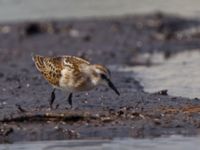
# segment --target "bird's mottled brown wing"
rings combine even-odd
[[[63,67],[62,64],[62,57],[45,57],[37,55],[33,57],[33,59],[37,68],[41,73],[46,80],[50,83],[55,86],[59,86],[59,80],[61,76],[61,71]]]
[[[65,55],[67,56],[63,56],[64,60],[64,63],[68,64],[67,63],[80,66],[81,64],[85,64],[89,65],[90,63],[90,62],[84,59],[77,57],[73,56],[69,56]]]
[[[78,57],[72,56],[63,56],[63,61],[62,59],[63,64],[63,68],[67,69],[67,71],[68,69],[70,73],[68,74],[70,75],[71,72],[73,74],[73,78],[83,75],[81,73],[81,67],[84,65],[90,65],[89,61],[87,61],[84,59]],[[74,80],[76,80],[75,78]],[[67,79],[67,76],[66,77]]]
[[[77,88],[81,85],[85,84],[86,80],[86,79],[83,72],[82,73],[82,68],[88,65],[90,65],[90,63],[84,59],[78,57],[72,56],[63,56],[63,68],[64,68],[62,76],[63,77],[61,81],[62,81],[62,86],[68,86],[69,89],[79,89]]]

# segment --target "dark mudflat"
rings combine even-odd
[[[38,54],[51,56],[56,55],[76,55],[88,59],[94,63],[98,63],[108,65],[151,65],[151,62],[142,61],[137,59],[137,55],[146,52],[163,52],[167,58],[181,51],[200,48],[200,33],[195,33],[188,35],[184,34],[187,29],[195,28],[200,25],[198,20],[187,19],[171,16],[167,16],[159,13],[146,16],[135,16],[112,18],[90,19],[58,21],[29,22],[1,24],[0,27],[0,120],[0,143],[9,142],[39,140],[82,139],[101,138],[128,137],[133,137],[140,138],[174,134],[193,135],[198,134],[200,126],[200,100],[169,96],[166,91],[159,91],[153,94],[143,92],[143,88],[134,78],[134,73],[112,72],[113,81],[122,95],[118,96],[112,91],[106,87],[101,87],[86,93],[79,93],[74,95],[73,100],[74,110],[68,109],[68,103],[64,93],[56,90],[56,99],[54,105],[57,109],[49,110],[48,100],[52,89],[50,85],[45,81],[37,71],[31,58],[31,54]]]

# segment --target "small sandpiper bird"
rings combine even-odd
[[[55,57],[47,57],[36,55],[32,57],[35,63],[36,67],[46,80],[53,86],[53,90],[51,94],[51,97],[49,101],[50,108],[52,108],[53,103],[55,99],[55,89],[60,89],[66,92],[69,92],[68,101],[72,109],[72,93],[75,92],[87,91],[90,90],[99,85],[108,85],[111,89],[115,91],[117,95],[121,95],[120,94],[117,89],[111,81],[110,78],[110,71],[104,66],[97,64],[92,64],[89,62],[81,58],[73,56],[63,55],[65,56]]]

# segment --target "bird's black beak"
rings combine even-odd
[[[118,95],[120,95],[119,91],[117,89],[111,81],[111,80],[104,75],[101,75],[102,79],[104,79],[107,83],[110,88],[114,91],[116,91],[114,92]]]
[[[119,91],[117,89],[111,81],[112,80],[107,79],[109,80],[107,82],[109,87],[116,92],[117,95],[120,95]]]

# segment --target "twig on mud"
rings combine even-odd
[[[139,117],[143,119],[147,119],[146,118],[143,114],[139,114]]]
[[[25,113],[22,115],[9,118],[5,118],[1,120],[0,121],[1,123],[16,122],[25,122],[36,121],[34,122],[41,121],[52,121],[56,122],[59,121],[70,122],[74,122],[86,120],[91,119],[97,119],[99,118],[95,116],[90,114],[76,113],[65,114],[61,113],[53,113],[31,114]]]
[[[166,89],[153,93],[155,95],[163,95],[167,96],[168,95],[168,91],[169,90]]]
[[[28,112],[26,110],[22,108],[20,104],[16,104],[17,109],[21,112],[23,113]]]

